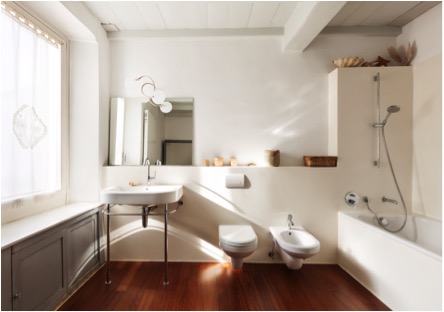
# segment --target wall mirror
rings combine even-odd
[[[166,101],[170,102],[173,107],[172,111],[166,114],[162,113],[159,108],[150,104],[146,98],[112,98],[110,105],[110,124],[109,165],[143,165],[145,159],[149,159],[152,166],[159,161],[164,165],[192,165],[193,121],[194,98],[167,98]]]

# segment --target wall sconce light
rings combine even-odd
[[[159,108],[163,113],[167,113],[171,112],[172,108],[172,104],[169,102],[165,102],[165,95],[163,91],[157,88],[154,81],[151,77],[147,76],[142,76],[136,79],[137,82],[143,78],[147,78],[151,81],[149,82],[145,82],[141,87],[141,91],[143,95],[149,98],[149,103]],[[152,86],[153,90],[151,95],[146,94],[143,88],[147,86],[147,85]]]

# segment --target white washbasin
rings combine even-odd
[[[183,195],[183,185],[144,185],[142,186],[128,186],[122,187],[120,186],[107,188],[101,191],[101,202],[107,204],[136,205],[165,204],[173,203],[179,201]]]

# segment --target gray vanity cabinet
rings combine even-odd
[[[11,258],[11,248],[6,248],[8,249],[2,250],[1,265],[1,310],[3,311],[8,310],[12,310],[12,280],[11,269],[12,271]]]
[[[67,266],[68,270],[68,284],[70,288],[74,287],[76,282],[86,273],[90,271],[94,266],[98,264],[100,259],[99,246],[99,238],[98,217],[97,213],[90,216],[82,216],[73,222],[68,228],[67,239],[68,237],[68,258],[67,256],[68,264]]]
[[[97,268],[100,263],[100,254],[99,209],[92,210],[33,236],[6,249],[2,250],[2,301],[1,306],[2,310],[53,310],[60,301],[77,287],[92,269]]]
[[[44,310],[54,306],[67,290],[67,279],[64,271],[66,255],[66,235],[62,228],[58,228],[41,235],[39,235],[17,245],[12,248],[12,282],[13,310]]]

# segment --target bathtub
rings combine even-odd
[[[373,215],[366,211],[339,211],[338,216],[338,264],[393,310],[442,310],[442,222],[418,216],[408,216],[407,224],[400,233],[392,234],[379,227]],[[395,229],[397,224],[402,224],[403,215],[384,215],[380,215],[387,218]]]

